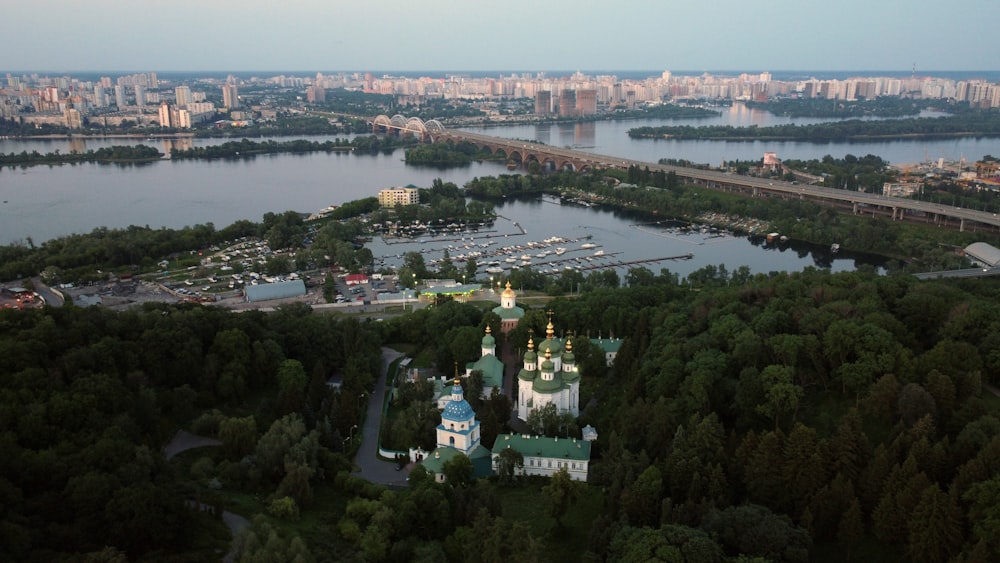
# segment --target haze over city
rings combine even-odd
[[[521,70],[666,69],[708,70],[731,69],[795,70],[995,70],[1000,48],[991,38],[995,5],[992,0],[877,2],[853,0],[825,4],[787,0],[759,3],[719,0],[707,4],[692,0],[631,2],[617,6],[588,0],[511,1],[487,4],[449,0],[353,2],[302,0],[277,4],[264,0],[215,0],[208,2],[149,0],[143,2],[51,0],[43,6],[21,2],[4,7],[4,20],[10,23],[0,37],[0,69],[9,71],[138,70],[182,71],[317,70]]]

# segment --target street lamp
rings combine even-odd
[[[350,432],[349,439],[353,440],[353,432],[359,427],[356,424],[351,427]]]
[[[358,396],[358,409],[362,408],[361,407],[362,400],[367,396],[367,392],[364,392]]]

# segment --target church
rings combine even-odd
[[[480,423],[475,419],[475,413],[464,397],[464,392],[457,375],[452,386],[452,395],[441,414],[441,422],[436,429],[436,447],[422,462],[426,470],[433,475],[436,481],[444,482],[445,478],[443,470],[444,464],[459,454],[463,454],[472,460],[474,477],[483,477],[492,473],[490,450],[481,445]]]
[[[522,467],[516,470],[517,475],[551,476],[561,469],[565,469],[573,480],[586,481],[588,476],[591,447],[590,440],[539,436],[502,434],[497,437],[492,452],[482,445],[480,425],[471,406],[464,398],[462,387],[457,377],[452,386],[452,397],[441,414],[441,421],[436,430],[436,448],[426,456],[421,463],[427,472],[439,483],[445,483],[444,464],[461,454],[467,456],[472,463],[474,477],[484,477],[498,472],[501,451],[510,448],[520,452],[524,461]]]
[[[525,313],[524,309],[516,305],[516,296],[509,281],[506,284],[505,289],[501,294],[501,298],[500,305],[491,310],[501,318],[501,332],[505,334],[516,328],[520,320],[524,317]]]
[[[523,366],[518,375],[517,417],[526,422],[532,410],[541,408],[549,404],[554,404],[559,413],[568,413],[575,417],[579,417],[579,408],[580,376],[572,349],[572,338],[560,339],[556,337],[550,314],[549,322],[546,328],[546,339],[540,343],[536,352],[533,337],[529,338],[527,351],[523,357]]]

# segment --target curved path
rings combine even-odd
[[[378,440],[382,417],[382,410],[385,400],[387,384],[387,373],[391,364],[404,354],[390,348],[382,347],[383,365],[373,392],[368,401],[368,406],[363,427],[354,432],[354,440],[360,437],[361,443],[353,460],[356,467],[355,474],[371,482],[381,484],[393,486],[405,486],[407,482],[408,469],[397,470],[397,464],[378,459]]]

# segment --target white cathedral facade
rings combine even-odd
[[[529,338],[528,349],[523,358],[523,366],[518,375],[518,388],[517,411],[519,419],[526,421],[532,410],[541,408],[549,404],[554,404],[558,413],[568,413],[575,417],[579,417],[579,404],[580,376],[572,349],[572,338],[560,339],[555,337],[554,327],[550,318],[546,331],[546,339],[540,343],[536,352],[533,337]]]

